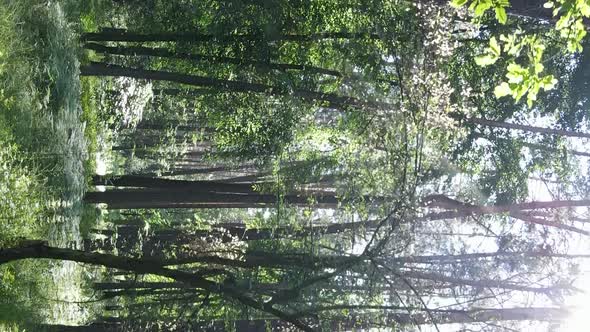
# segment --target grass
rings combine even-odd
[[[87,146],[89,155],[92,156],[99,151],[99,147],[98,138],[101,133],[99,132],[101,125],[101,120],[97,110],[101,109],[97,100],[95,91],[98,91],[98,79],[94,77],[88,77],[81,80],[82,91],[81,94],[81,102],[82,110],[81,119],[86,125],[85,136],[88,142]],[[88,158],[85,162],[85,169],[90,170],[96,169],[96,160],[93,158]],[[87,181],[90,181],[90,176],[88,176]],[[93,173],[87,172],[88,175]]]
[[[47,199],[46,194],[36,188],[29,193],[24,187],[30,184],[40,184],[44,178],[42,174],[50,172],[53,166],[47,160],[55,158],[50,154],[37,153],[43,140],[39,136],[47,136],[51,133],[44,120],[51,115],[43,116],[43,109],[48,102],[47,95],[43,93],[44,88],[36,83],[42,79],[38,76],[39,60],[34,54],[34,47],[29,38],[23,38],[23,35],[32,33],[19,24],[25,17],[25,9],[15,2],[3,0],[4,3],[0,6],[0,44],[3,51],[0,57],[0,106],[1,110],[0,125],[0,143],[3,147],[0,157],[2,168],[1,187],[17,189],[7,191],[0,212],[0,241],[8,242],[19,236],[38,236],[40,231],[38,220],[31,220],[31,217],[36,217],[40,211],[21,211],[11,214],[12,206],[18,206],[19,210],[28,206],[44,206]]]
[[[53,1],[37,0],[0,0],[0,247],[13,245],[22,238],[46,239],[53,245],[66,246],[80,239],[79,223],[83,213],[85,228],[91,227],[93,215],[83,210],[81,200],[87,184],[87,174],[92,174],[93,164],[92,152],[97,148],[98,122],[97,106],[92,96],[96,83],[89,79],[80,84],[78,72],[80,52],[76,30],[80,26],[70,23],[80,18],[78,1],[72,0]],[[43,321],[75,323],[84,316],[50,299],[63,298],[78,300],[82,297],[81,288],[72,286],[72,280],[82,280],[83,272],[70,265],[46,261],[28,261],[0,266],[0,331],[19,331],[19,327]]]

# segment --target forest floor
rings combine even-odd
[[[91,224],[96,220],[96,212],[82,204],[82,198],[94,166],[93,153],[96,146],[96,112],[92,99],[92,82],[81,83],[79,77],[79,61],[81,57],[78,34],[81,9],[75,0],[50,1],[38,0],[0,0],[0,248],[25,238],[42,239],[58,246],[76,247],[80,246],[80,223]],[[19,331],[18,322],[36,323],[40,322],[79,323],[89,314],[73,302],[82,298],[84,280],[87,273],[74,264],[48,261],[34,262],[25,261],[0,267],[0,331]]]

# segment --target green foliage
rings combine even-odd
[[[526,48],[526,54],[528,59],[529,67],[525,68],[514,62],[510,62],[507,67],[506,79],[507,77],[509,82],[503,82],[495,88],[494,93],[497,98],[509,95],[511,95],[517,103],[523,96],[527,95],[527,105],[531,108],[540,90],[552,90],[558,81],[551,75],[542,75],[544,68],[542,61],[545,47],[537,36],[526,36],[522,37],[520,34],[508,35],[501,34],[499,43],[495,37],[490,38],[489,47],[485,49],[485,54],[475,58],[476,63],[481,66],[487,66],[493,64],[501,57],[503,52],[514,59],[518,59]]]
[[[493,155],[490,155],[491,161],[496,168],[492,171],[488,171],[484,170],[481,175],[482,179],[480,180],[482,193],[487,197],[491,197],[496,204],[508,204],[525,200],[528,193],[527,186],[528,176],[528,172],[522,169],[520,164],[520,160],[514,157],[515,154],[520,154],[521,145],[517,142],[501,140],[494,142],[497,146]]]
[[[495,37],[490,38],[489,46],[486,50],[485,49],[486,53],[475,58],[475,62],[480,66],[485,66],[490,65],[495,63],[501,55],[502,50]]]
[[[293,136],[294,127],[304,107],[291,106],[288,100],[266,100],[255,95],[234,96],[230,95],[220,95],[215,97],[214,101],[205,105],[208,113],[207,118],[210,126],[216,129],[215,139],[217,147],[222,155],[232,156],[247,159],[253,159],[263,156],[270,156],[278,154],[285,145],[290,142]],[[232,108],[224,112],[219,112],[223,105],[232,104]]]
[[[43,186],[43,182],[39,176],[31,171],[22,160],[18,159],[18,150],[12,141],[0,139],[3,148],[0,153],[0,247],[6,245],[19,237],[33,238],[40,235],[42,218],[47,215],[43,212],[46,210],[45,201],[49,198],[45,193]]]
[[[39,316],[35,312],[33,307],[28,303],[24,303],[23,297],[21,292],[30,290],[29,285],[23,284],[22,274],[23,269],[15,264],[11,264],[7,265],[3,265],[0,269],[0,322],[11,325],[18,323],[22,323],[33,322],[35,316]],[[16,299],[22,300],[17,302]]]
[[[81,81],[81,93],[80,100],[82,112],[80,119],[85,125],[84,135],[88,143],[87,146],[89,156],[94,156],[100,149],[99,143],[100,129],[103,124],[99,115],[100,105],[95,92],[99,89],[97,79],[93,78],[87,78]],[[85,162],[85,169],[87,174],[92,174],[92,172],[96,167],[94,158],[88,158]]]
[[[416,201],[439,180],[457,175],[477,179],[479,186],[459,193],[479,191],[483,201],[501,204],[523,201],[526,197],[529,170],[567,173],[567,162],[557,163],[554,155],[533,152],[530,163],[519,157],[524,146],[518,139],[460,121],[483,114],[488,118],[500,120],[528,115],[504,101],[486,98],[499,80],[507,80],[495,90],[498,97],[507,95],[533,103],[541,90],[550,90],[556,83],[541,64],[546,45],[531,36],[502,35],[490,38],[483,54],[474,59],[469,52],[436,49],[441,38],[454,43],[454,24],[431,27],[430,11],[419,12],[398,2],[343,1],[282,2],[275,4],[265,1],[131,1],[119,1],[109,13],[83,14],[83,27],[96,30],[101,16],[125,17],[124,27],[143,33],[200,31],[221,36],[251,36],[207,43],[178,43],[150,42],[150,46],[209,56],[207,61],[140,56],[100,56],[102,60],[118,64],[270,86],[285,95],[249,92],[227,92],[227,87],[181,89],[169,82],[127,81],[133,88],[176,91],[132,103],[145,109],[143,128],[126,127],[124,114],[115,107],[101,115],[96,108],[117,105],[117,79],[84,81],[81,88],[82,120],[92,127],[86,134],[91,142],[91,151],[100,148],[98,125],[111,128],[127,171],[160,172],[184,156],[189,166],[183,169],[207,167],[209,157],[223,157],[224,171],[204,175],[215,180],[231,176],[231,162],[255,161],[245,166],[258,169],[261,183],[251,184],[256,190],[279,197],[275,209],[190,210],[182,209],[111,212],[104,218],[114,224],[127,221],[146,222],[152,229],[221,230],[219,223],[241,222],[249,228],[277,230],[283,226],[299,237],[225,243],[198,239],[184,245],[172,244],[157,254],[172,257],[190,255],[214,255],[248,265],[253,254],[265,255],[272,262],[296,262],[280,268],[215,264],[208,281],[225,282],[233,288],[228,297],[239,292],[266,303],[278,293],[334,271],[339,273],[310,283],[287,302],[273,306],[291,312],[324,304],[397,304],[397,298],[384,299],[383,289],[408,291],[396,274],[377,267],[384,260],[425,252],[463,252],[463,241],[414,241],[426,227],[431,233],[479,226],[484,216],[472,223],[443,229],[442,223],[419,225],[423,211]],[[206,293],[199,287],[145,295],[133,295],[110,302],[126,306],[117,316],[177,322],[186,319],[195,321],[231,319],[261,317],[262,313],[222,297],[216,289]],[[47,63],[48,76],[34,72],[32,86],[41,88],[48,97],[36,109],[42,114],[49,110],[52,114],[81,89],[65,84],[73,75],[62,60],[72,56],[55,45],[58,40],[71,47],[67,33],[48,42],[51,61],[34,57],[42,67]],[[477,260],[483,267],[470,267],[467,263],[437,264],[431,270],[475,280],[487,273],[492,278],[507,277],[488,260]],[[384,106],[359,107],[298,99],[287,94],[294,90],[350,96],[368,104],[381,101]],[[311,204],[315,195],[337,195],[341,209],[323,211],[309,207],[291,207],[280,200],[290,193],[305,196]],[[301,232],[311,225],[335,226],[339,223],[385,217],[375,232],[375,224],[328,235]],[[296,42],[274,40],[282,35],[326,32],[361,33],[361,37]],[[369,241],[375,245],[369,257],[350,267],[321,267],[327,256],[353,257]],[[492,8],[498,21],[507,23],[505,1],[475,0],[470,7],[482,21]],[[19,174],[7,163],[17,195],[37,178],[33,168],[24,166]],[[6,270],[7,299],[26,294],[16,271]],[[85,208],[80,227],[87,234],[100,211]],[[319,320],[357,315],[357,310],[339,309],[317,314]],[[190,145],[200,143],[213,149],[208,157],[184,155]],[[277,70],[250,63],[303,65],[303,69]],[[45,145],[15,144],[16,154],[41,150]],[[390,266],[401,274],[412,270],[412,262],[396,262]],[[414,278],[418,288],[438,292],[429,279]],[[207,263],[194,263],[177,268],[193,272],[210,267]],[[451,165],[447,158],[457,144],[459,165]],[[309,66],[333,70],[337,74],[317,74]],[[128,280],[164,281],[168,279],[132,276]],[[455,287],[459,297],[469,297],[467,287]],[[244,63],[220,61],[224,57],[244,59]],[[463,90],[466,86],[481,89],[473,94]],[[17,99],[7,97],[7,105],[17,105]],[[61,142],[57,133],[47,142]],[[370,38],[364,38],[364,33],[376,33]],[[203,175],[183,174],[194,179]],[[474,142],[483,137],[488,143]],[[457,7],[468,1],[455,1]],[[90,5],[107,3],[94,0]],[[427,263],[418,268],[428,271]],[[121,100],[131,96],[122,92]]]
[[[81,23],[81,27],[83,31],[93,31],[98,29],[103,24],[109,20],[110,10],[114,4],[110,1],[100,0],[87,0],[89,1],[74,2],[70,2],[72,8],[67,8],[67,12],[80,15],[76,18],[79,18]]]
[[[555,24],[555,29],[560,32],[560,36],[566,40],[568,51],[572,53],[583,51],[581,42],[586,35],[586,28],[583,20],[590,17],[590,4],[583,0],[559,0],[557,1],[547,1],[544,6],[546,8],[553,8],[553,16],[556,17],[560,16]]]
[[[508,35],[504,34],[500,35],[500,41],[504,43],[503,48],[506,57],[512,60],[506,69],[508,82],[503,82],[498,85],[494,92],[497,98],[509,95],[517,102],[527,94],[527,104],[530,109],[536,100],[540,90],[552,90],[558,81],[551,75],[541,75],[544,69],[543,63],[545,59],[543,55],[546,41],[544,35],[540,33],[523,32],[519,29],[515,32]],[[560,37],[567,45],[567,51],[571,53],[582,52],[581,42],[586,34],[586,29],[583,20],[590,17],[590,5],[584,0],[560,0],[556,2],[550,1],[545,3],[544,8],[554,8],[553,16],[558,18],[554,28],[558,32]],[[496,18],[501,24],[505,24],[507,20],[505,8],[509,6],[508,0],[495,3],[490,0],[477,0],[472,2],[469,8],[473,12],[475,19],[483,16],[488,9],[495,8]],[[483,54],[476,57],[477,64],[481,66],[487,66],[496,62],[502,55],[502,48],[494,36],[490,40],[490,46],[484,50]],[[526,55],[527,60],[525,66],[514,63],[521,57],[522,50],[527,50]],[[456,7],[462,7],[468,1],[454,0],[450,3]]]
[[[509,7],[509,0],[473,0],[469,6],[469,10],[473,11],[474,17],[479,18],[483,16],[489,9],[494,9],[496,19],[502,24],[506,24],[507,20],[506,8]],[[470,0],[452,0],[451,5],[458,8],[466,4]]]
[[[43,238],[55,241],[65,223],[75,223],[78,217],[74,211],[85,187],[83,175],[83,162],[86,157],[84,130],[84,125],[80,119],[77,48],[77,41],[63,8],[64,2],[49,2],[42,0],[28,0],[24,1],[0,0],[0,166],[0,247],[13,245],[21,238]],[[55,279],[46,277],[57,271],[52,269],[59,265],[51,265],[46,262],[18,262],[0,267],[0,322],[37,324],[51,316],[57,303],[47,300],[59,294],[54,283]],[[65,237],[70,239],[75,235],[64,231]],[[72,1],[66,4],[71,9]],[[70,287],[71,292],[78,287]]]
[[[9,2],[0,6],[0,44],[3,51],[0,54],[0,144],[2,148],[0,152],[0,201],[0,246],[15,240],[18,236],[33,237],[39,236],[42,229],[41,223],[46,207],[45,201],[51,198],[44,186],[45,182],[42,172],[43,166],[38,156],[29,153],[28,148],[34,141],[23,127],[39,121],[41,97],[32,80],[35,62],[29,55],[32,49],[21,36],[17,21],[24,7]]]

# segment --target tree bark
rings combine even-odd
[[[141,79],[167,81],[201,87],[210,87],[224,92],[257,93],[261,93],[273,96],[293,96],[309,102],[325,102],[332,106],[342,108],[347,107],[364,108],[366,107],[375,109],[388,108],[391,106],[384,103],[362,101],[353,97],[341,96],[330,93],[325,93],[299,89],[294,89],[290,91],[277,86],[241,81],[225,80],[201,76],[191,75],[162,71],[130,68],[109,64],[97,62],[93,62],[88,65],[80,67],[81,76],[117,76]]]
[[[173,243],[177,245],[190,243],[196,239],[205,238],[216,238],[225,243],[235,241],[247,241],[292,238],[302,238],[315,235],[321,235],[338,234],[343,232],[360,228],[370,229],[378,226],[379,220],[344,223],[337,223],[326,225],[316,225],[308,227],[302,229],[290,227],[264,228],[251,228],[249,229],[242,225],[230,226],[224,226],[214,225],[215,230],[186,232],[175,229],[157,231],[154,235],[150,236],[149,240],[161,244],[171,244]]]
[[[240,208],[247,207],[251,208],[270,207],[274,206],[280,202],[276,195],[264,194],[249,194],[229,193],[207,192],[196,192],[192,190],[162,190],[157,188],[153,189],[142,189],[134,190],[128,189],[116,190],[112,190],[104,192],[87,192],[83,200],[88,203],[103,203],[108,204],[109,209],[155,208],[190,208],[233,207]],[[286,195],[282,198],[285,203],[301,206],[314,206],[324,208],[336,208],[339,202],[336,196],[312,196]],[[314,203],[309,203],[311,198]]]
[[[470,123],[491,127],[519,130],[529,132],[567,137],[586,138],[590,138],[590,133],[577,132],[557,129],[538,127],[534,126],[517,124],[505,122],[489,120],[481,118],[475,118],[467,118],[466,121]]]
[[[197,43],[202,42],[229,42],[254,40],[275,41],[305,42],[326,40],[349,39],[359,39],[376,40],[380,39],[379,35],[371,33],[330,32],[306,34],[285,34],[281,35],[247,34],[221,35],[207,34],[201,34],[195,31],[191,32],[178,32],[170,33],[166,32],[156,33],[141,33],[131,32],[120,29],[103,29],[101,32],[82,33],[81,40],[86,41],[106,41],[129,42],[193,42]]]
[[[413,279],[427,280],[437,282],[455,285],[462,285],[484,289],[493,288],[535,293],[549,295],[553,292],[560,290],[574,291],[575,287],[565,286],[531,287],[502,280],[483,279],[479,280],[475,280],[451,277],[438,273],[411,271],[404,271],[399,273],[402,277]]]
[[[206,61],[210,63],[220,63],[233,64],[243,66],[251,66],[263,69],[270,70],[274,69],[283,71],[290,70],[295,70],[318,74],[328,75],[338,77],[344,77],[339,71],[314,66],[310,65],[266,62],[262,61],[258,61],[222,56],[214,56],[188,53],[184,52],[176,52],[163,48],[152,48],[137,46],[124,46],[110,47],[95,43],[86,43],[84,47],[101,53],[118,55],[135,56],[149,56],[198,61]]]
[[[381,319],[376,319],[367,323],[374,326],[376,322],[380,322],[385,326],[391,326],[396,324],[407,325],[427,325],[434,324],[427,312],[429,311],[434,319],[434,323],[439,324],[464,324],[482,322],[521,321],[559,321],[567,319],[570,313],[568,310],[560,308],[542,307],[491,308],[486,308],[467,310],[442,310],[418,308],[411,308],[416,312],[412,314],[397,312],[387,312],[387,310],[397,310],[401,311],[406,310],[402,307],[372,306],[336,306],[325,308],[326,309],[337,310],[348,309],[354,312],[355,308],[359,310],[364,309],[386,310]]]
[[[253,189],[251,184],[228,183],[213,181],[185,180],[181,180],[152,177],[147,177],[131,175],[113,176],[105,176],[95,175],[92,179],[93,185],[121,187],[154,188],[161,190],[186,190],[192,192],[217,193],[239,193],[258,194]]]
[[[439,220],[491,214],[499,214],[506,213],[525,222],[547,226],[574,232],[584,235],[590,236],[590,232],[576,227],[551,221],[527,214],[528,210],[545,209],[551,209],[571,207],[586,207],[590,206],[590,200],[557,200],[553,201],[541,201],[520,203],[505,205],[486,206],[472,205],[456,201],[456,205],[448,205],[440,206],[433,202],[434,206],[443,207],[450,210],[440,212],[430,213],[423,217],[418,220]],[[443,198],[447,196],[442,195],[431,195]],[[454,201],[447,197],[447,200]]]
[[[456,262],[467,261],[491,258],[524,258],[528,257],[533,258],[558,258],[569,259],[590,258],[590,255],[581,254],[577,255],[563,254],[558,254],[543,252],[526,251],[524,252],[498,252],[476,253],[453,255],[438,255],[418,256],[396,257],[386,261],[406,263],[431,263],[438,264],[446,262]]]
[[[229,172],[227,173],[236,172],[248,172],[248,169],[251,169],[255,167],[252,163],[239,166],[216,166],[197,168],[181,168],[173,169],[169,171],[165,172],[161,172],[160,176],[192,175],[197,174],[210,174],[218,172]],[[155,173],[140,173],[138,174],[131,174],[135,176],[148,177],[155,177],[159,175]],[[221,181],[227,183],[232,182],[225,179]]]
[[[92,288],[95,290],[113,290],[136,289],[168,289],[191,288],[185,284],[181,283],[159,282],[97,282],[92,284]]]

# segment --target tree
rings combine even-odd
[[[142,274],[148,273],[162,276],[202,289],[207,292],[219,293],[229,298],[240,302],[255,309],[267,312],[289,322],[305,331],[313,331],[313,329],[297,319],[293,318],[279,310],[274,309],[272,305],[268,305],[251,298],[240,290],[232,286],[217,283],[204,278],[198,273],[193,273],[165,268],[163,262],[155,260],[143,259],[134,259],[104,254],[89,253],[75,250],[50,247],[41,242],[38,242],[19,247],[11,248],[3,248],[0,252],[0,265],[12,261],[30,258],[48,258],[65,260],[100,265],[107,267],[130,271]]]

